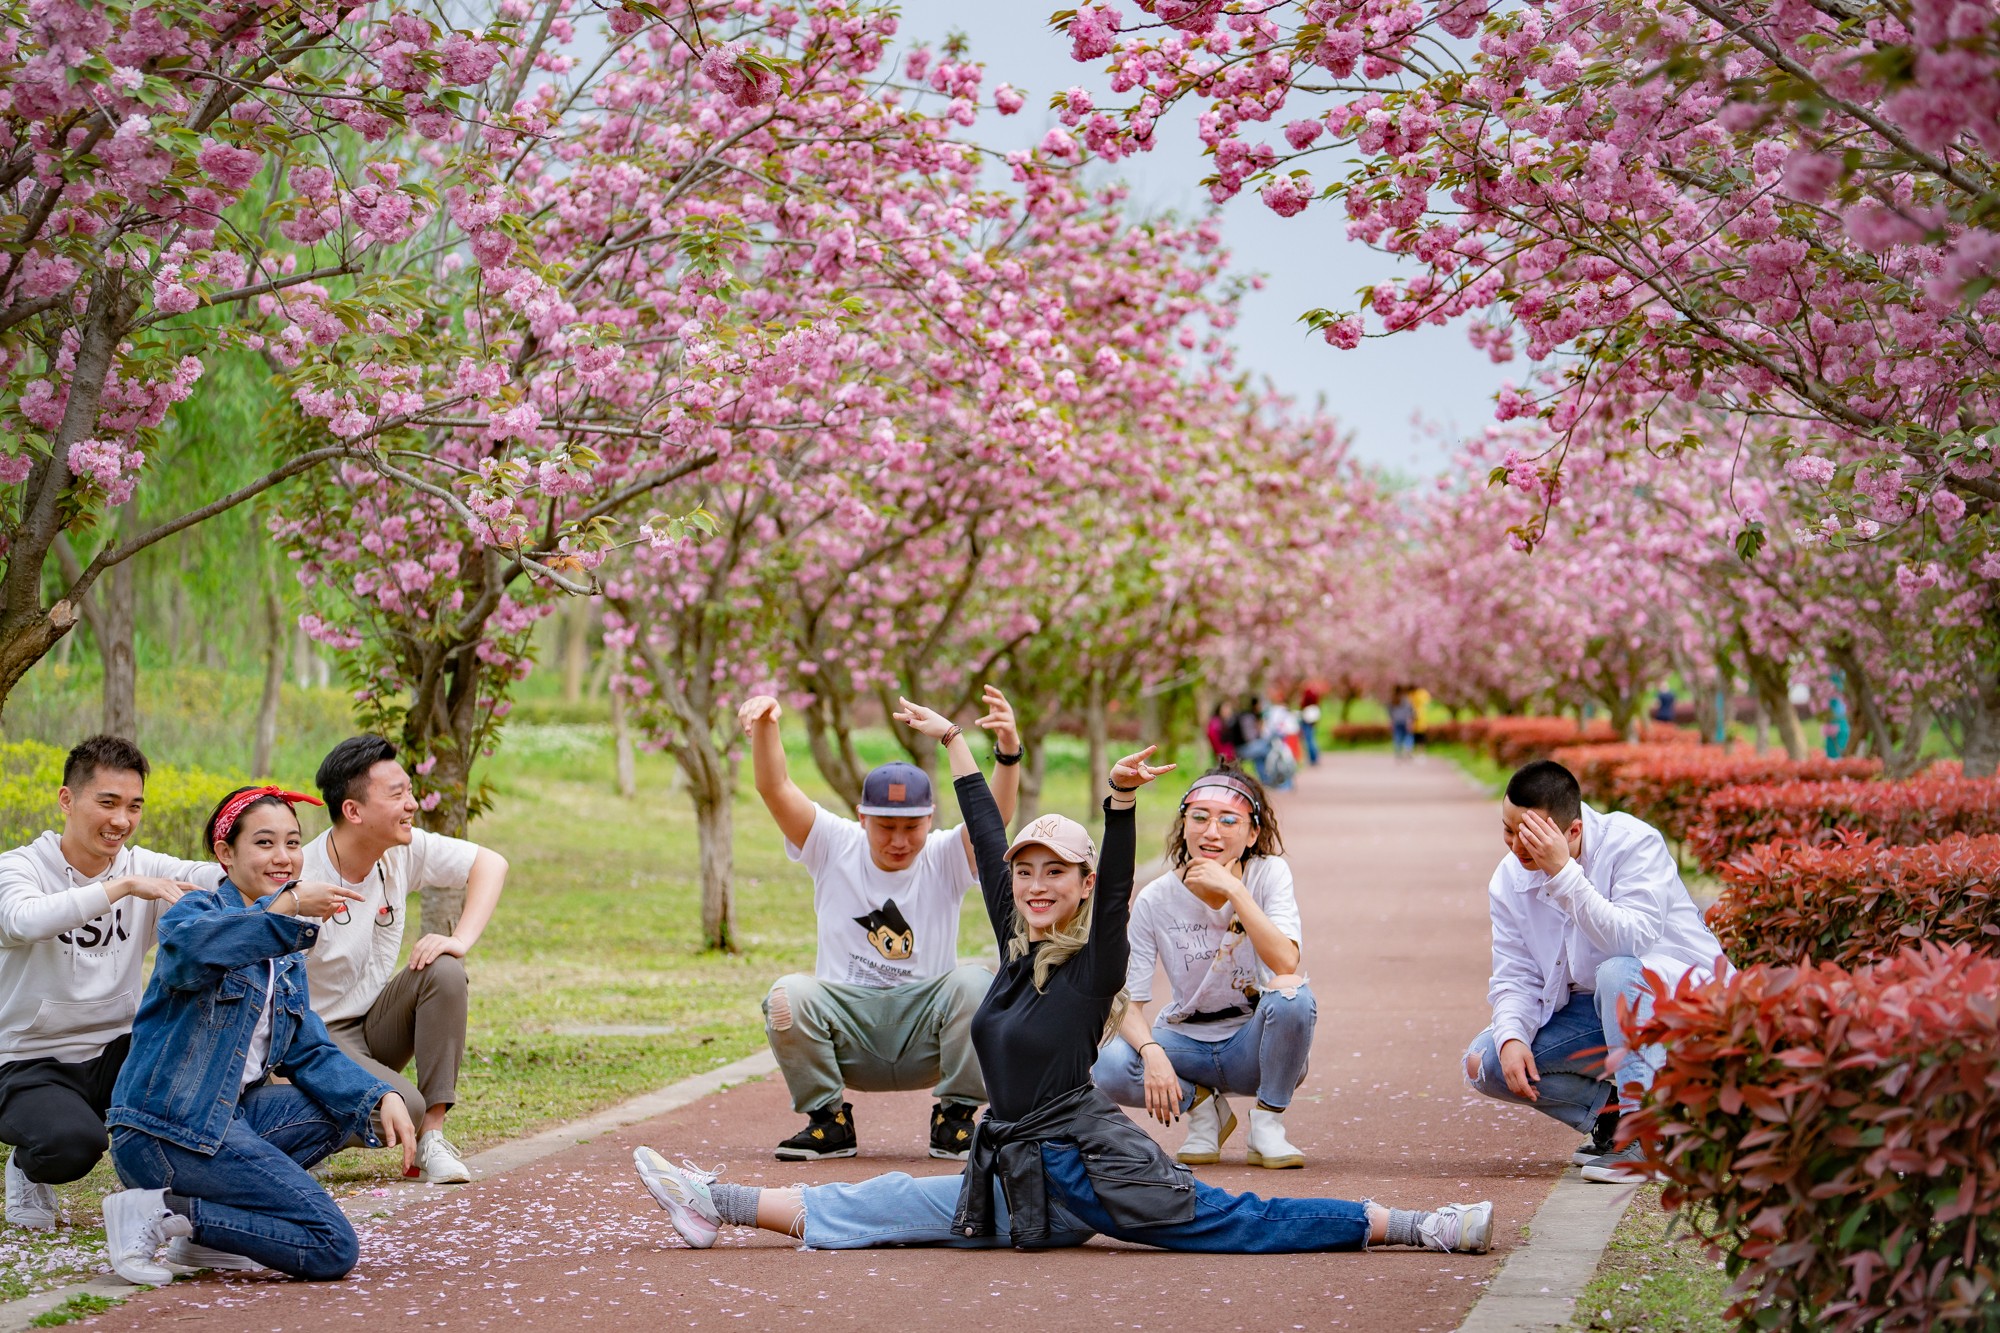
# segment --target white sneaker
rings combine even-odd
[[[107,1194],[102,1202],[108,1253],[117,1276],[135,1285],[162,1286],[172,1281],[174,1274],[155,1260],[168,1239],[189,1237],[193,1233],[190,1220],[164,1207],[164,1190],[127,1190]]]
[[[1658,1178],[1645,1164],[1640,1144],[1636,1140],[1624,1148],[1595,1158],[1582,1167],[1580,1174],[1584,1180],[1596,1183],[1625,1184],[1636,1184],[1654,1181]]]
[[[1282,1112],[1253,1107],[1250,1111],[1247,1160],[1249,1165],[1275,1169],[1298,1168],[1305,1164],[1305,1156],[1287,1140],[1283,1125]]]
[[[418,1172],[424,1181],[431,1184],[459,1184],[471,1182],[472,1176],[456,1149],[439,1129],[423,1133],[420,1137],[416,1153]]]
[[[5,1166],[5,1217],[8,1224],[35,1230],[52,1230],[56,1225],[58,1213],[58,1199],[51,1186],[30,1180],[17,1165],[15,1156],[11,1153]]]
[[[1478,1254],[1486,1252],[1490,1244],[1493,1205],[1487,1201],[1472,1204],[1450,1204],[1428,1213],[1418,1226],[1424,1247],[1435,1251]]]
[[[169,1266],[193,1270],[236,1271],[263,1271],[264,1266],[245,1256],[200,1245],[188,1237],[177,1237],[168,1241],[158,1256],[160,1262]]]
[[[645,1187],[660,1206],[668,1212],[673,1227],[690,1247],[700,1249],[713,1247],[721,1222],[709,1189],[719,1172],[705,1171],[686,1161],[677,1168],[649,1146],[634,1149],[634,1165]]]
[[[1234,1131],[1238,1122],[1223,1095],[1203,1089],[1198,1091],[1196,1104],[1186,1113],[1187,1138],[1176,1156],[1178,1161],[1189,1166],[1214,1164],[1220,1161],[1220,1149]]]

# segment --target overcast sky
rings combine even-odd
[[[1457,325],[1366,341],[1353,351],[1337,351],[1306,331],[1297,316],[1316,305],[1351,310],[1356,289],[1393,273],[1389,259],[1345,238],[1344,213],[1320,201],[1292,219],[1278,218],[1248,191],[1222,209],[1225,236],[1237,269],[1267,274],[1265,290],[1247,294],[1234,338],[1244,367],[1269,377],[1280,390],[1308,404],[1322,394],[1332,412],[1353,431],[1360,457],[1412,476],[1435,474],[1447,458],[1433,431],[1415,427],[1418,416],[1441,430],[1446,441],[1480,430],[1491,417],[1491,398],[1503,379],[1521,374],[1521,363],[1495,367]],[[1011,118],[988,113],[975,133],[981,142],[999,150],[1034,146],[1056,119],[1046,108],[1050,94],[1080,84],[1109,103],[1108,82],[1095,69],[1071,61],[1068,41],[1047,26],[1046,15],[1060,0],[902,0],[902,41],[923,40],[935,47],[953,30],[968,36],[972,56],[988,66],[987,90],[1004,80],[1028,94],[1027,107]],[[1162,125],[1160,147],[1116,165],[1138,205],[1193,215],[1210,206],[1197,182],[1209,172],[1185,106]]]

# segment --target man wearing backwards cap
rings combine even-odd
[[[856,1156],[859,1141],[846,1091],[935,1090],[929,1147],[931,1157],[963,1160],[970,1147],[974,1113],[987,1098],[970,1035],[970,1021],[992,980],[985,967],[956,961],[959,908],[978,871],[965,830],[935,830],[933,785],[921,769],[906,763],[888,763],[867,774],[854,821],[814,803],[790,778],[779,732],[780,707],[776,699],[759,695],[743,703],[738,717],[750,738],[756,787],[785,840],[787,855],[812,873],[818,932],[815,973],[781,976],[764,1001],[768,1038],[805,1127],[776,1147],[780,1160],[810,1160]],[[1016,805],[1022,748],[1011,707],[998,689],[986,686],[980,726],[992,733],[998,766],[992,786],[1002,817],[1011,822]]]
[[[103,1118],[126,1054],[143,984],[143,962],[162,912],[186,891],[216,887],[223,875],[220,866],[172,858],[131,845],[143,812],[148,763],[135,744],[102,734],[79,743],[67,756],[58,799],[64,826],[0,856],[0,1141],[14,1146],[5,1168],[6,1222],[42,1231],[56,1226],[58,1207],[53,1186],[88,1174],[109,1146]]]

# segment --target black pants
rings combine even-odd
[[[0,1142],[14,1146],[13,1160],[32,1182],[54,1185],[71,1182],[86,1175],[109,1148],[104,1121],[115,1081],[130,1049],[129,1033],[112,1042],[97,1058],[81,1063],[67,1063],[45,1058],[0,1065]]]

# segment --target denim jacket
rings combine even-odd
[[[320,927],[312,921],[269,912],[270,896],[249,907],[226,878],[218,889],[186,894],[166,912],[159,925],[156,967],[137,1012],[131,1050],[114,1087],[107,1125],[138,1130],[194,1152],[211,1155],[219,1148],[242,1094],[244,1067],[270,982],[274,982],[269,1064],[371,1146],[379,1146],[370,1115],[392,1088],[339,1051],[309,1003],[304,952],[316,941]]]

